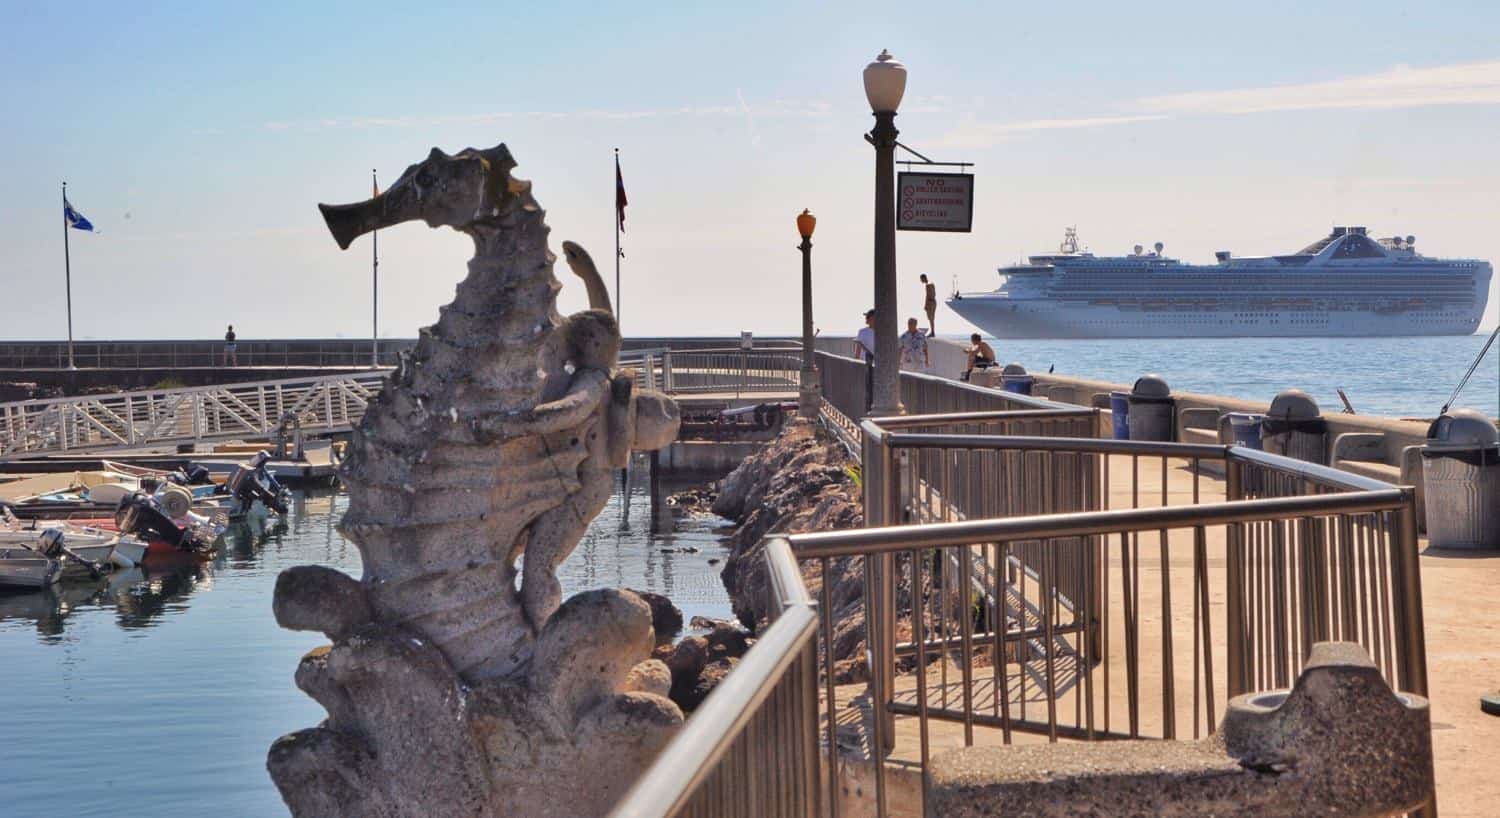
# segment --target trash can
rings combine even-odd
[[[1147,374],[1137,379],[1128,397],[1128,439],[1142,441],[1173,441],[1173,429],[1174,401],[1170,394],[1170,390],[1164,379],[1154,374]]]
[[[1005,366],[1001,375],[1001,384],[1004,391],[1025,395],[1031,395],[1033,390],[1034,377],[1029,375],[1021,364],[1016,361]]]
[[[1456,410],[1438,418],[1429,428],[1426,443],[1421,451],[1424,481],[1427,530],[1430,546],[1471,549],[1500,549],[1500,433],[1487,417],[1475,410]]]
[[[1326,465],[1327,451],[1327,426],[1314,399],[1302,390],[1288,389],[1277,394],[1261,424],[1262,445],[1265,451],[1319,464]]]
[[[1113,439],[1126,440],[1130,439],[1128,426],[1129,398],[1129,392],[1113,391],[1110,394],[1110,401],[1112,420]]]
[[[1264,415],[1252,413],[1227,413],[1233,445],[1258,450],[1262,450],[1262,423],[1264,419]]]

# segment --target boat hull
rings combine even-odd
[[[1011,298],[1004,295],[980,294],[951,299],[947,303],[954,311],[987,334],[1003,339],[1169,338],[1174,337],[1366,337],[1470,335],[1477,330],[1484,305],[1468,310],[1449,309],[1381,314],[1374,311],[1342,310],[1323,311],[1258,309],[1235,311],[1147,309],[1043,299]]]
[[[0,558],[0,589],[24,590],[50,587],[60,580],[62,572],[60,562],[42,557]]]

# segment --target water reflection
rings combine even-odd
[[[307,532],[313,519],[326,528],[325,551],[342,558],[346,544],[334,528],[336,494],[329,492],[317,496],[295,491],[293,506],[287,519],[273,517],[266,519],[249,518],[234,524],[224,532],[222,545],[207,562],[195,556],[153,557],[147,565],[110,572],[97,579],[70,576],[48,589],[0,593],[0,621],[17,620],[32,622],[43,642],[60,642],[70,620],[80,611],[113,607],[118,627],[127,630],[153,627],[166,613],[184,611],[189,607],[188,600],[195,591],[212,588],[215,573],[230,569],[253,569],[258,565],[263,547],[282,548],[287,531]]]
[[[274,574],[287,564],[312,563],[347,567],[358,574],[358,550],[338,533],[337,524],[348,498],[332,491],[296,491],[287,518],[250,519],[231,525],[210,562],[188,557],[107,574],[98,580],[68,578],[50,589],[0,594],[0,627],[9,622],[30,623],[43,643],[57,643],[82,611],[112,609],[117,627],[129,631],[153,627],[169,615],[190,609],[195,593],[213,587],[216,576],[271,574],[262,581],[274,583]],[[617,483],[617,492],[558,573],[566,595],[598,587],[622,587],[653,591],[670,597],[690,615],[724,616],[729,603],[718,576],[725,553],[717,529],[724,521],[709,517],[678,519],[663,495],[691,484],[663,483],[655,494],[646,468],[635,468]]]

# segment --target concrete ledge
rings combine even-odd
[[[1180,431],[1181,442],[1218,445],[1219,441],[1218,433],[1216,429],[1193,428],[1185,428]]]
[[[709,441],[677,441],[659,452],[658,466],[666,473],[689,474],[708,476],[721,476],[730,472],[747,457],[760,450],[766,443],[738,441],[729,442]]]

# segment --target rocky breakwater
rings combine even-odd
[[[721,481],[712,511],[739,524],[728,539],[732,552],[721,575],[739,620],[756,631],[769,622],[770,604],[763,540],[769,535],[862,527],[864,519],[860,490],[852,475],[858,465],[840,443],[815,423],[798,419],[788,421],[779,437],[748,459]],[[864,656],[863,560],[837,559],[830,561],[830,585],[834,628],[833,653],[837,683],[861,682],[868,676]],[[815,599],[821,599],[824,578],[818,563],[804,564],[803,575]]]

